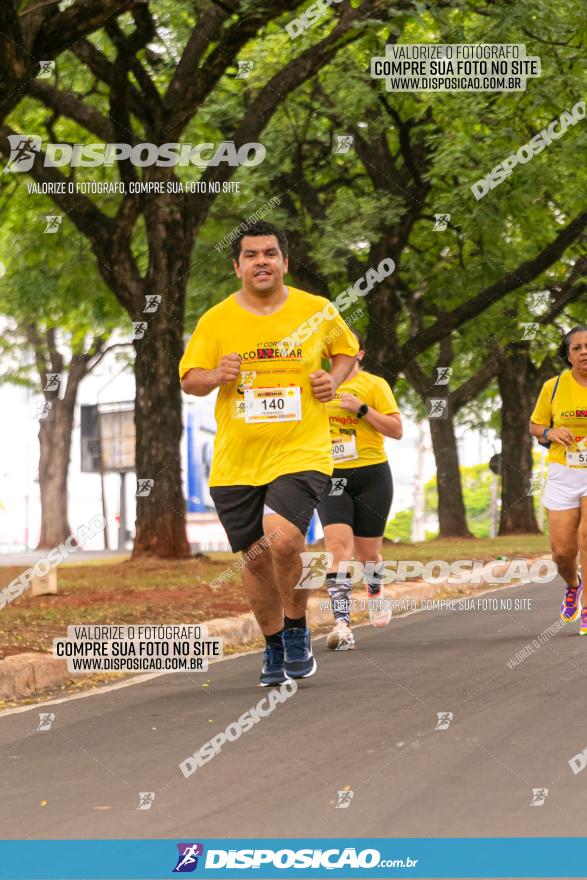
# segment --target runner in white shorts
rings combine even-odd
[[[573,622],[581,615],[580,635],[587,635],[587,607],[581,607],[582,582],[577,565],[579,552],[581,556],[581,572],[587,571],[587,324],[572,328],[565,336],[558,352],[571,368],[548,380],[543,386],[530,421],[530,432],[544,445],[549,447],[549,466],[543,502],[547,508],[552,556],[566,585],[565,597],[561,607],[560,618],[566,622]]]

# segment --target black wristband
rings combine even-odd
[[[357,413],[357,415],[359,419],[366,415],[369,409],[367,405],[366,404],[362,404]]]

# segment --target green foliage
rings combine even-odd
[[[468,301],[475,294],[538,253],[583,208],[587,174],[583,157],[587,143],[587,123],[578,123],[526,165],[518,165],[510,177],[477,203],[469,186],[585,94],[585,74],[580,62],[585,43],[585,20],[579,0],[563,0],[554,4],[541,0],[529,9],[523,2],[448,6],[420,3],[391,15],[389,30],[372,23],[355,43],[341,51],[316,77],[283,101],[262,135],[268,154],[262,166],[242,175],[247,198],[221,197],[216,201],[197,243],[194,270],[199,282],[189,287],[188,312],[192,319],[236,286],[227,257],[213,252],[213,243],[276,193],[283,202],[268,218],[304,235],[310,257],[333,296],[375,263],[369,250],[382,235],[397,236],[408,211],[419,212],[398,266],[400,304],[389,328],[404,343],[413,330],[407,309],[417,300],[421,327],[430,326],[440,313]],[[528,54],[542,57],[542,77],[528,80],[524,93],[387,93],[383,82],[366,76],[372,55],[383,55],[389,32],[403,42],[525,42]],[[523,323],[535,321],[527,294],[563,281],[583,248],[578,243],[530,284],[508,295],[451,335],[454,354],[451,390],[461,385],[483,365],[494,348],[522,339]],[[375,161],[368,152],[361,159],[358,151],[336,156],[332,147],[335,133],[352,133],[376,144],[380,137],[395,160],[396,174],[388,192],[376,191],[370,177]],[[267,62],[267,44],[290,53],[273,25],[268,36],[251,42],[246,53],[257,65],[238,98],[239,80],[221,83],[227,113],[253,99]],[[500,406],[494,382],[456,420],[468,426],[499,428]],[[429,153],[428,194],[415,195],[396,120],[409,124],[413,158]],[[530,350],[536,364],[555,349],[561,327],[571,324],[580,308],[571,304],[553,324],[541,326]],[[421,418],[424,403],[404,379],[394,389],[406,412]],[[297,50],[315,44],[330,26],[329,15],[295,41]],[[420,367],[430,375],[440,353],[437,345],[417,357]],[[451,226],[444,232],[434,231],[434,213],[451,213]],[[198,270],[206,262],[207,272],[203,279]],[[297,270],[295,257],[291,262],[293,280]]]
[[[469,528],[474,536],[480,538],[490,538],[491,485],[494,477],[486,462],[468,467],[460,467],[462,487]],[[400,511],[388,522],[384,537],[410,543],[413,518],[413,506],[406,510]],[[435,476],[425,484],[425,509],[427,514],[438,514],[437,480]],[[540,452],[534,449],[533,454],[534,475],[542,474]],[[540,506],[540,496],[534,495],[534,506],[537,516]],[[426,532],[426,540],[438,537],[436,533]],[[548,534],[547,519],[545,515],[544,520],[544,533]],[[500,494],[498,486],[498,499]]]
[[[22,187],[5,186],[3,195],[2,222],[0,229],[0,259],[6,270],[0,281],[0,311],[7,319],[0,342],[3,367],[0,379],[18,384],[39,384],[33,367],[34,356],[26,337],[26,326],[34,324],[42,335],[47,329],[56,329],[58,346],[64,354],[84,354],[95,337],[107,337],[124,322],[122,310],[111,292],[99,275],[94,257],[83,238],[64,215],[56,233],[45,233],[48,215],[55,216],[59,212],[46,196],[30,194]]]
[[[476,293],[537,254],[585,206],[587,122],[576,125],[478,202],[469,187],[585,94],[584,54],[587,22],[581,0],[549,0],[437,4],[421,0],[398,9],[393,2],[355,25],[356,40],[339,51],[316,75],[282,100],[261,134],[268,156],[258,168],[239,168],[233,178],[241,187],[240,193],[218,195],[196,239],[187,284],[186,330],[190,331],[200,314],[237,287],[228,250],[214,246],[246,217],[277,195],[281,202],[266,217],[300,236],[307,248],[293,256],[289,280],[293,284],[307,260],[333,297],[375,263],[375,249],[380,239],[395,243],[405,227],[410,232],[397,262],[398,306],[390,314],[386,331],[406,344],[413,332],[431,325],[442,313],[470,300]],[[4,201],[0,254],[9,271],[0,282],[0,309],[17,320],[34,313],[72,333],[74,346],[80,344],[88,328],[117,325],[122,315],[95,268],[95,259],[66,217],[59,234],[40,237],[41,213],[58,213],[51,200],[26,194],[26,175],[0,189]],[[392,42],[525,42],[528,54],[542,57],[542,77],[530,80],[522,93],[389,93],[383,81],[370,78],[370,60]],[[247,111],[255,108],[259,93],[286,64],[314,47],[331,31],[341,11],[334,3],[315,24],[293,42],[283,27],[296,13],[294,9],[263,24],[218,78],[181,135],[184,142],[216,142],[233,137]],[[575,244],[533,282],[516,290],[452,334],[454,372],[450,388],[458,387],[481,367],[495,347],[521,338],[523,322],[532,321],[527,294],[563,281],[582,250]],[[164,0],[149,4],[157,32],[137,58],[161,95],[167,90],[193,29],[202,25],[200,4]],[[9,117],[13,128],[75,143],[95,142],[98,137],[64,115],[55,115],[30,96]],[[73,94],[108,119],[111,112],[108,89],[69,51],[58,57],[54,85]],[[376,188],[371,177],[377,161],[370,149],[338,155],[332,149],[336,133],[352,133],[393,156],[393,173],[385,172]],[[499,426],[499,403],[494,382],[457,419],[468,427]],[[542,326],[530,350],[536,363],[553,350],[561,329],[579,318],[583,306],[570,305],[551,326]],[[133,255],[142,274],[149,263],[149,244],[140,212],[132,234]],[[404,378],[394,388],[403,409],[417,418],[423,415],[423,402]],[[111,37],[101,29],[88,39],[112,62],[117,55]],[[240,0],[224,29],[257,12],[255,0]],[[117,168],[79,169],[77,179],[115,179]],[[118,197],[92,196],[93,203],[112,218],[120,206]],[[440,353],[437,345],[416,357],[420,367],[430,375]],[[147,125],[133,115],[130,121],[137,139],[152,139]],[[450,213],[452,225],[443,232],[433,230],[435,213]],[[253,60],[254,68],[246,79],[236,78],[238,60]],[[130,12],[117,20],[127,37],[136,27]],[[197,178],[203,172],[193,167],[177,170],[177,177]],[[202,65],[218,50],[216,37],[205,51]],[[419,166],[422,182],[413,181],[413,163]],[[405,133],[412,143],[405,152]]]
[[[387,524],[385,532],[385,537],[396,541],[400,541],[404,543],[411,541],[411,533],[413,518],[413,510],[411,508],[407,510],[399,511]]]
[[[493,476],[486,463],[484,463],[472,466],[460,468],[463,493],[469,527],[472,533],[477,537],[489,537],[489,520],[491,484]],[[436,513],[438,508],[437,479],[433,477],[425,486],[425,506],[427,511]]]

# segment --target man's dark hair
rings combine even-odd
[[[351,329],[351,333],[354,335],[358,342],[360,347],[360,350],[365,350],[365,340],[362,334],[356,330],[355,329]]]
[[[238,262],[241,251],[241,243],[244,236],[267,236],[272,235],[276,237],[278,241],[279,247],[284,258],[288,257],[288,244],[285,232],[272,224],[261,220],[247,226],[237,237],[232,243],[232,256],[235,262]]]
[[[566,333],[559,347],[558,353],[560,358],[565,361],[570,367],[572,365],[568,357],[572,336],[579,332],[587,332],[587,325],[577,325]]]

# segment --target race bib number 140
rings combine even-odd
[[[301,420],[301,389],[295,385],[281,388],[258,388],[245,390],[244,395],[245,401],[245,423],[266,423]]]

